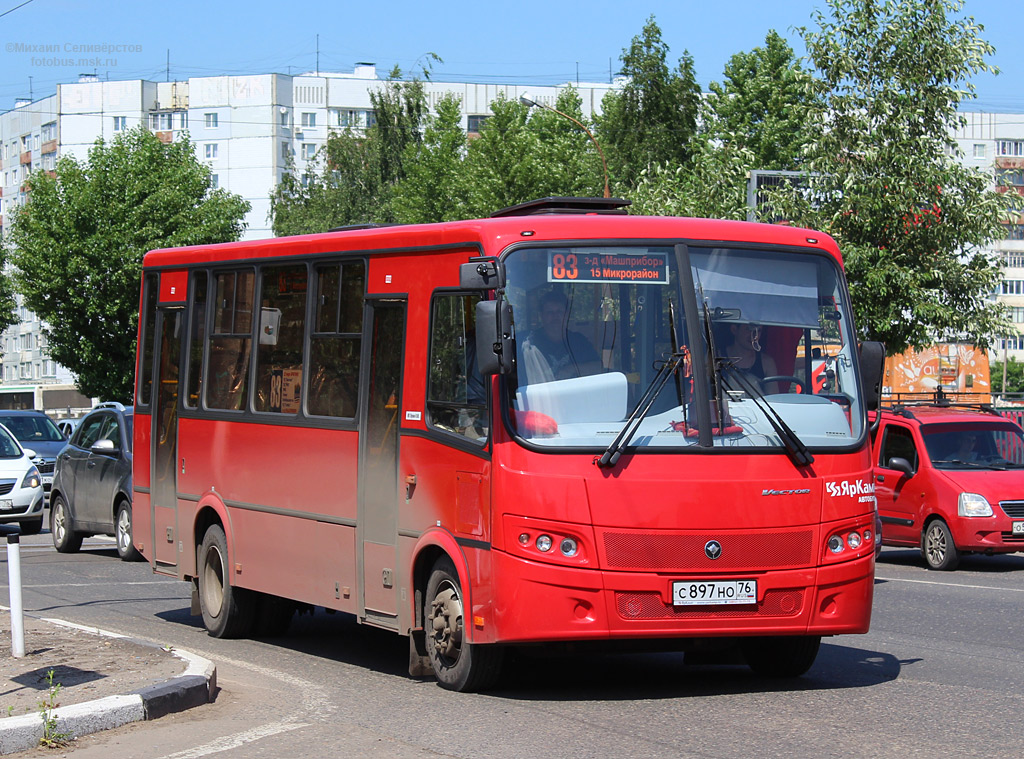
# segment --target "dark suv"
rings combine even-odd
[[[132,453],[133,410],[118,403],[105,403],[98,406],[81,420],[68,443],[58,456],[50,503],[50,528],[55,549],[63,553],[79,551],[85,536],[97,534],[115,535],[118,555],[127,562],[141,558],[132,541]]]
[[[54,474],[56,457],[67,441],[54,422],[44,412],[37,410],[2,410],[0,414],[0,422],[10,431],[23,447],[31,450],[36,454],[32,460],[41,475],[44,492],[50,492]]]

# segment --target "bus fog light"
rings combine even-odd
[[[837,535],[832,535],[828,541],[828,547],[831,552],[835,554],[841,553],[845,548],[844,542],[841,536]]]
[[[543,552],[547,552],[551,550],[553,544],[552,539],[549,535],[544,534],[539,536],[536,541],[536,546],[539,551]]]
[[[524,532],[519,535],[518,539],[520,544],[525,546],[530,543],[530,537],[529,533]]]
[[[851,532],[847,537],[847,543],[852,550],[859,548],[862,543],[862,539],[861,535],[857,532]]]
[[[871,529],[865,529],[864,532],[864,539],[865,543],[871,543],[873,539],[873,535]]]
[[[576,555],[578,550],[578,544],[576,540],[570,537],[566,537],[561,540],[559,548],[562,554],[567,557],[572,557]]]

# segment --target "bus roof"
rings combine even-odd
[[[153,250],[144,257],[145,267],[177,266],[288,255],[308,255],[351,252],[365,253],[422,250],[427,253],[432,248],[465,246],[479,248],[493,256],[515,241],[644,240],[691,240],[816,247],[828,252],[841,261],[836,243],[826,234],[796,227],[735,221],[674,217],[589,214],[546,214],[468,220],[428,224],[383,226],[297,236]]]

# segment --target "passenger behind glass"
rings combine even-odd
[[[569,330],[567,324],[568,305],[565,297],[557,291],[550,291],[543,296],[540,303],[541,328],[532,330],[520,346],[519,370],[521,384],[532,384],[589,375],[603,371],[599,355],[588,340],[580,333]]]
[[[742,373],[747,380],[764,393],[777,393],[779,390],[777,382],[763,383],[765,377],[778,375],[777,367],[773,358],[762,351],[760,342],[761,326],[753,323],[742,322],[729,325],[729,342],[722,351],[722,355],[728,360],[735,372]],[[744,390],[742,383],[734,379],[730,382],[727,372],[727,383],[731,389]]]

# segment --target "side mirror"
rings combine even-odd
[[[90,449],[92,453],[104,455],[111,455],[115,453],[117,449],[113,441],[106,439],[98,440],[92,445]]]
[[[512,308],[500,295],[496,300],[480,301],[476,304],[476,351],[478,367],[483,376],[498,374],[508,374],[512,372],[515,364],[515,344],[513,336]]]
[[[880,404],[882,380],[884,375],[885,347],[884,343],[873,341],[865,341],[860,344],[860,365],[863,383],[862,393],[867,411],[876,410]]]
[[[909,477],[913,476],[914,472],[911,463],[906,458],[900,457],[891,457],[887,463],[887,468],[898,471]]]
[[[501,265],[497,259],[489,258],[473,259],[468,263],[460,264],[459,278],[460,288],[470,290],[493,290],[503,286]]]

